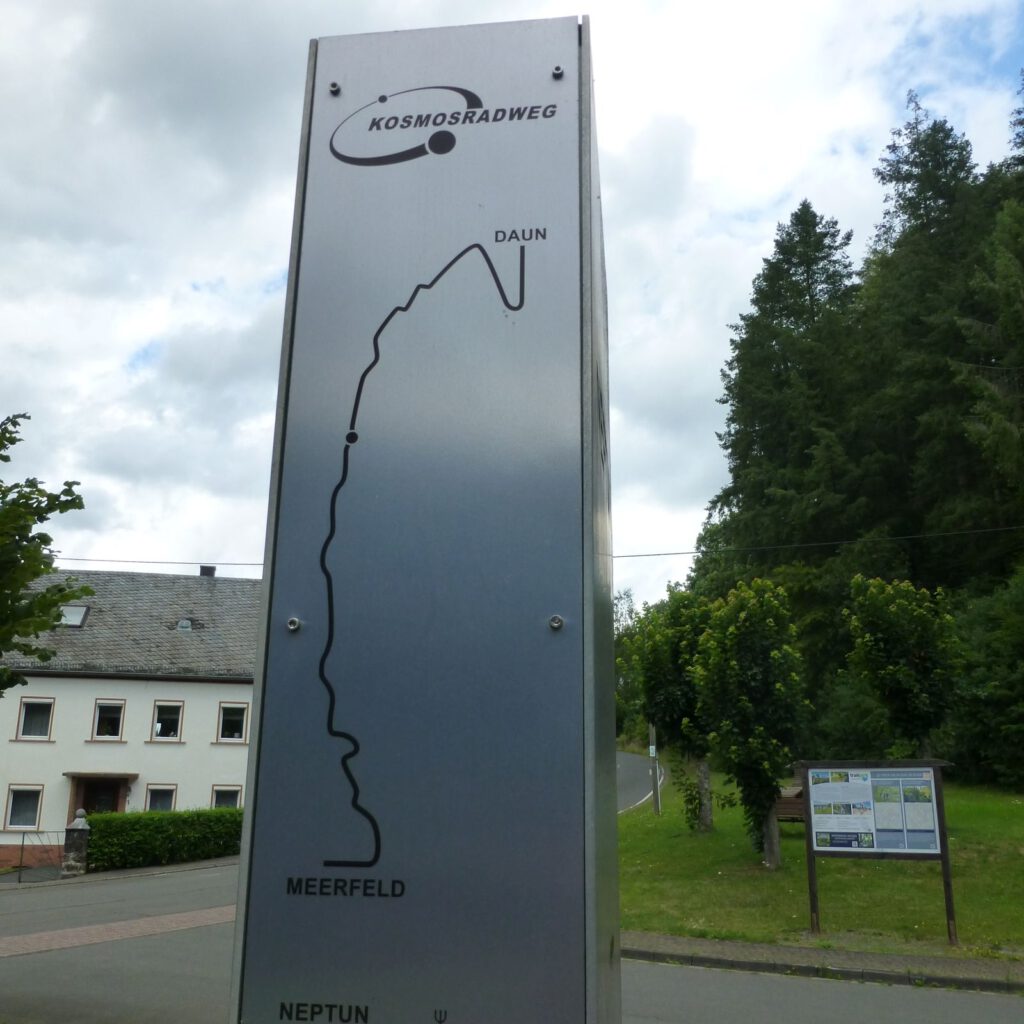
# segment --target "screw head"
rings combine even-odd
[[[559,64],[553,68],[552,77],[557,80],[562,78],[564,74],[564,69]]]
[[[298,631],[301,626],[301,622],[299,618],[293,616],[288,619],[286,623],[286,626],[289,631],[294,632]]]
[[[560,630],[564,625],[564,619],[560,616],[556,614],[551,616],[549,620],[549,627],[554,631]]]
[[[329,85],[329,90],[332,96],[338,96],[341,91],[339,83],[335,82],[331,82]]]

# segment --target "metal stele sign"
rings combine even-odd
[[[289,280],[268,535],[264,638],[247,797],[232,1009],[238,1021],[358,1021],[364,1024],[518,1024],[522,1020],[610,1024],[618,1010],[612,653],[597,647],[611,636],[607,460],[603,284],[585,26],[574,18],[320,39],[312,44]]]

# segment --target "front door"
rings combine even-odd
[[[81,784],[81,802],[80,806],[84,808],[87,814],[116,811],[122,808],[121,792],[123,787],[123,782],[117,779],[105,778],[83,780]]]

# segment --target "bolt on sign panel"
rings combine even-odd
[[[602,260],[586,21],[563,19],[320,39],[312,43],[283,352],[269,532],[262,678],[250,776],[234,981],[234,1019],[393,1022],[604,1022],[618,1013],[610,635],[611,631]]]

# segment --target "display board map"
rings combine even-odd
[[[809,799],[814,852],[840,850],[844,852],[930,854],[938,855],[941,851],[934,770],[930,768],[841,768],[815,767],[808,770]]]

